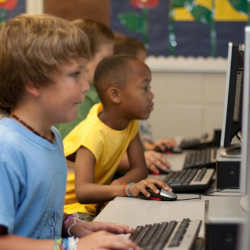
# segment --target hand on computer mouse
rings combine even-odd
[[[175,138],[164,138],[166,139],[161,139],[154,141],[154,144],[155,146],[164,147],[162,148],[167,147],[172,148],[177,146],[177,142],[176,142]]]
[[[146,191],[150,193],[150,195],[149,197],[142,194],[139,194],[139,197],[143,199],[153,200],[166,201],[173,201],[177,200],[177,195],[171,191],[170,190],[160,189],[160,192],[158,193],[153,192],[151,189],[147,188]]]
[[[156,146],[152,149],[155,151],[161,153],[172,153],[172,147],[164,146],[159,147],[161,146]]]
[[[165,156],[160,153],[153,151],[149,150],[151,151],[145,151],[144,156],[145,154],[146,165],[149,170],[154,174],[160,174],[164,173],[164,174],[168,173],[171,166],[167,160]]]
[[[150,193],[147,190],[149,189],[156,194],[160,193],[160,189],[168,190],[172,191],[172,188],[170,187],[164,182],[159,179],[155,178],[147,178],[145,179],[138,182],[139,183],[130,184],[129,188],[125,190],[132,196],[134,197],[138,197],[141,192],[144,196],[149,197],[150,197]]]

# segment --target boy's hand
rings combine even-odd
[[[77,219],[77,223],[71,228],[71,232],[74,236],[79,237],[83,237],[91,233],[101,231],[105,231],[116,234],[126,234],[131,233],[135,230],[126,225],[117,224],[113,223],[95,222],[90,222],[82,221],[79,219]]]
[[[172,188],[170,187],[165,183],[159,179],[155,178],[147,178],[137,183],[130,185],[128,192],[133,196],[135,197],[139,195],[139,193],[143,193],[146,197],[150,197],[150,193],[146,190],[146,188],[150,188],[153,192],[158,193],[160,192],[159,187],[160,189],[162,188],[166,190],[172,190]]]
[[[144,154],[147,168],[152,172],[158,174],[159,172],[158,168],[159,169],[163,169],[161,170],[165,171],[172,167],[171,166],[164,155],[160,153],[153,151],[149,150],[151,151],[145,151],[145,153]]]
[[[165,139],[161,139],[154,142],[155,148],[156,146],[159,147],[164,153],[165,149],[166,148],[176,147],[177,145],[177,143],[175,139],[173,138],[167,138]]]
[[[93,233],[85,237],[80,239],[78,243],[78,250],[91,250],[95,249],[110,250],[125,250],[129,249],[134,250],[139,250],[140,248],[134,243],[130,240],[124,237],[109,233],[110,232],[101,231],[99,232]]]

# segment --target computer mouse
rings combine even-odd
[[[177,195],[173,192],[169,190],[162,189],[161,188],[159,193],[154,193],[151,189],[147,188],[147,191],[150,193],[150,197],[146,197],[144,194],[140,193],[139,196],[140,198],[150,200],[169,201],[173,201],[177,200]]]

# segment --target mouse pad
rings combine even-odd
[[[199,194],[177,194],[177,201],[190,200],[198,199],[199,200],[201,199],[201,195]]]

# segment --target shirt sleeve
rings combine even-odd
[[[81,145],[87,148],[95,157],[96,161],[98,161],[103,153],[104,151],[104,140],[105,140],[101,133],[99,133],[99,131],[92,132],[91,129],[89,132],[85,134],[84,138],[82,141]],[[98,138],[98,140],[95,139]]]
[[[8,228],[8,232],[10,233],[13,231],[14,227],[15,219],[15,215],[18,208],[18,204],[20,203],[20,199],[22,195],[22,182],[18,172],[15,170],[16,166],[13,166],[13,162],[9,162],[7,163],[6,161],[0,160],[0,176],[1,180],[0,191],[0,225],[2,225]]]

